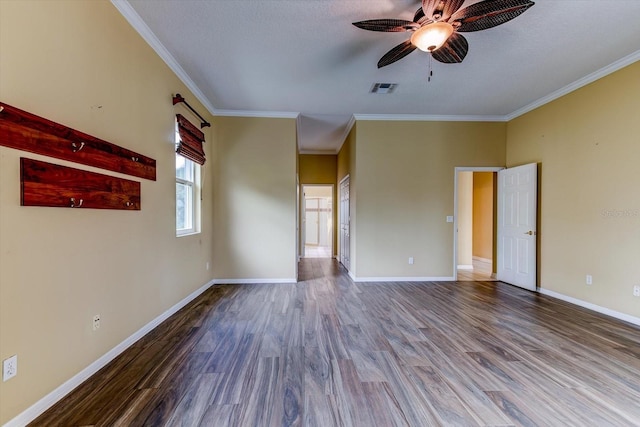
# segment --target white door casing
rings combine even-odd
[[[350,268],[350,209],[349,202],[350,204],[349,193],[349,175],[340,182],[339,197],[340,202],[339,207],[339,223],[340,227],[339,234],[339,261],[348,271]]]
[[[498,216],[497,239],[497,279],[504,282],[534,291],[536,290],[537,232],[537,163],[506,169],[498,172]]]

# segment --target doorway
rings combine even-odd
[[[456,280],[471,281],[485,281],[496,280],[496,210],[497,196],[496,192],[497,172],[504,168],[470,168],[456,168],[455,179],[454,254],[454,276]]]
[[[331,258],[333,254],[333,185],[303,185],[303,213],[302,217],[303,223],[303,257],[308,258]]]

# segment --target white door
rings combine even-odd
[[[347,175],[340,183],[340,196],[339,222],[340,226],[339,243],[339,259],[345,268],[350,269],[350,210],[349,205],[350,201],[349,196],[349,178]]]
[[[498,172],[498,218],[497,241],[497,279],[501,281],[527,289],[535,291],[536,287],[537,191],[537,164],[530,164],[502,170]]]
[[[305,227],[306,232],[305,237],[305,245],[312,245],[317,246],[319,243],[319,199],[315,198],[305,198]]]

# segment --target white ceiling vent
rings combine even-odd
[[[370,91],[370,93],[384,94],[389,94],[393,92],[397,86],[397,84],[395,83],[375,83],[372,87]]]

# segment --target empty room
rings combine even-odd
[[[633,0],[353,0],[207,0],[0,0],[0,426],[497,426],[640,425],[640,131],[640,2]]]

